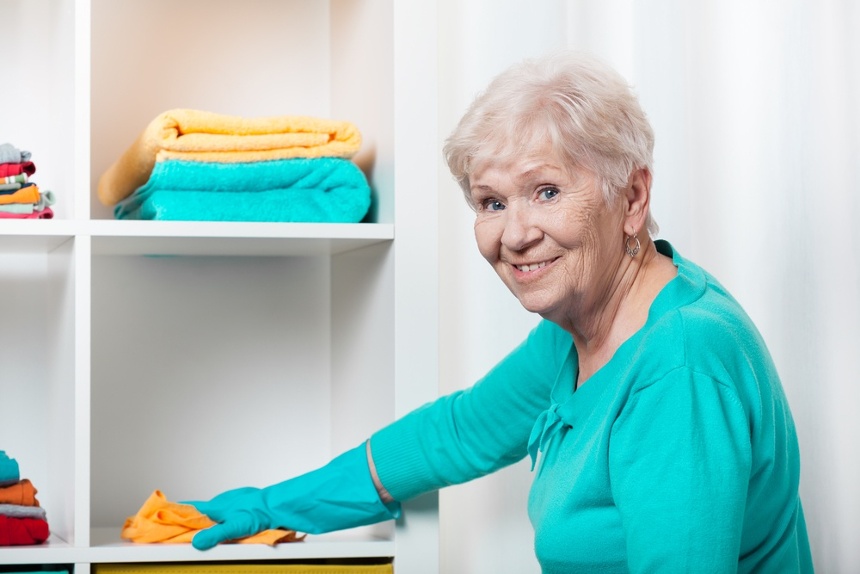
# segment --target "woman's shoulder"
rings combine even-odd
[[[733,340],[739,335],[745,338],[752,337],[759,344],[760,338],[757,329],[748,314],[733,296],[713,275],[697,264],[681,256],[668,242],[659,241],[668,252],[678,269],[678,275],[662,293],[660,302],[653,307],[656,316],[651,317],[652,330],[662,337],[668,334],[676,334],[684,340],[702,341],[721,341],[725,336]],[[714,345],[705,345],[706,350]]]
[[[775,369],[767,346],[756,326],[742,307],[722,285],[705,272],[701,272],[702,284],[697,296],[667,310],[654,320],[643,339],[643,346],[661,352],[664,370],[683,369],[708,376],[721,383],[734,387],[742,385],[744,381],[753,381],[762,377],[775,377]]]

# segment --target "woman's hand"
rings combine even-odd
[[[245,487],[227,491],[208,501],[187,501],[218,524],[196,534],[192,542],[195,548],[205,550],[225,541],[246,537],[271,528],[283,528],[311,534],[316,534],[370,524],[396,518],[400,515],[400,505],[396,502],[383,503],[371,476],[365,444],[342,454],[323,467],[303,475],[266,488]]]
[[[200,512],[206,515],[218,524],[196,534],[191,544],[200,551],[213,547],[221,542],[247,537],[263,531],[272,528],[272,518],[267,509],[263,489],[248,487],[243,487],[221,493],[209,501],[188,501],[184,503],[192,505]]]

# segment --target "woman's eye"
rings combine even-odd
[[[505,205],[501,201],[489,199],[485,201],[484,200],[483,205],[484,209],[488,211],[500,211],[505,209]]]
[[[553,198],[559,194],[559,190],[554,187],[547,187],[539,190],[539,198],[543,200],[548,200]]]

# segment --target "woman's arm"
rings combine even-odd
[[[621,515],[627,540],[628,564],[631,572],[683,571],[712,572],[734,572],[737,567],[752,460],[749,422],[735,388],[685,367],[676,369],[658,381],[636,391],[613,426],[609,453],[611,486],[614,500]]]
[[[449,485],[461,483],[483,476],[520,460],[527,454],[527,442],[537,416],[549,406],[549,396],[560,367],[572,348],[572,340],[569,334],[547,321],[541,321],[523,342],[471,388],[444,396],[419,408],[377,432],[371,437],[369,447],[377,483],[393,499],[400,501]]]

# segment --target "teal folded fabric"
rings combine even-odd
[[[5,451],[0,450],[0,486],[16,483],[20,480],[19,467],[17,461],[13,458],[7,456]]]
[[[149,180],[130,196],[115,206],[114,214],[117,219],[227,221],[250,221],[356,223],[362,220],[370,207],[371,191],[363,172],[350,160],[341,158],[296,158],[290,159],[240,163],[224,163],[169,160],[156,163]]]

